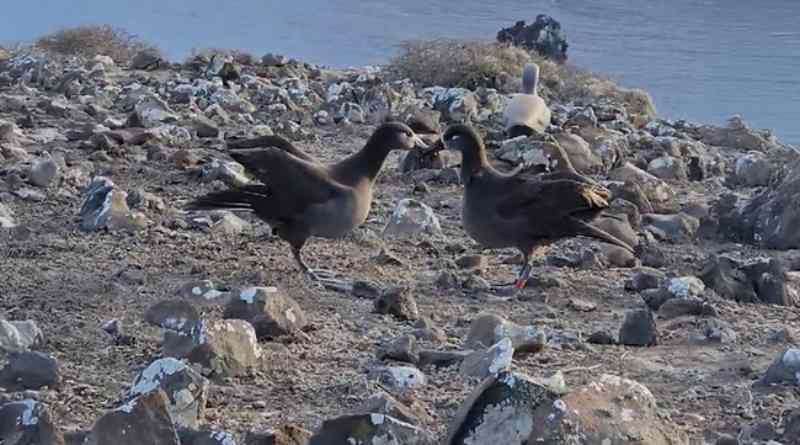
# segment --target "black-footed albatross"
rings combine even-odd
[[[544,100],[538,95],[539,67],[534,63],[529,63],[524,67],[522,77],[522,94],[514,94],[504,110],[503,117],[506,133],[510,139],[521,135],[529,136],[535,132],[544,133],[551,121],[551,112]]]
[[[482,139],[474,129],[464,124],[457,124],[449,127],[444,131],[443,142],[447,149],[460,151],[462,155],[461,178],[465,188],[462,203],[462,223],[465,230],[475,241],[487,248],[516,247],[524,257],[524,265],[515,283],[515,289],[524,288],[531,271],[530,257],[536,249],[550,244],[562,238],[576,236],[587,236],[621,247],[633,253],[631,246],[591,224],[609,205],[610,191],[595,181],[576,172],[564,154],[557,171],[535,175],[513,172],[509,174],[499,172],[489,164]]]
[[[391,150],[427,149],[427,145],[405,124],[391,121],[377,128],[360,151],[334,164],[324,165],[295,147],[288,141],[280,137],[270,136],[234,143],[238,147],[249,146],[259,141],[275,145],[268,147],[230,150],[230,156],[264,184],[249,185],[208,194],[186,205],[188,210],[223,210],[251,212],[269,224],[277,235],[290,244],[294,258],[301,269],[309,278],[331,288],[342,289],[345,283],[331,278],[332,272],[310,269],[301,258],[301,250],[310,236],[329,238],[342,237],[365,221],[371,207],[373,185],[385,159]]]

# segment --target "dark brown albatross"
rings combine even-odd
[[[445,148],[462,152],[461,178],[465,188],[462,203],[462,223],[465,230],[474,240],[487,248],[515,247],[524,255],[524,265],[515,283],[517,289],[524,288],[531,271],[530,258],[535,249],[566,237],[587,236],[618,246],[632,252],[631,246],[591,224],[609,205],[610,191],[594,181],[576,172],[565,155],[559,161],[560,171],[531,175],[515,172],[506,175],[496,170],[489,164],[482,139],[474,129],[466,125],[458,124],[447,128],[443,136]]]
[[[365,221],[371,207],[373,185],[387,155],[393,150],[426,149],[426,145],[406,124],[391,122],[378,127],[361,150],[347,158],[331,165],[324,165],[295,147],[288,141],[279,137],[265,137],[257,140],[241,141],[231,144],[240,147],[248,147],[256,143],[269,143],[271,147],[230,150],[230,156],[264,184],[249,185],[208,194],[188,204],[187,210],[222,210],[251,212],[269,224],[278,236],[289,243],[298,266],[312,279],[332,288],[342,289],[343,282],[329,278],[334,274],[321,270],[313,270],[306,265],[301,256],[301,249],[311,236],[330,238],[342,237]]]

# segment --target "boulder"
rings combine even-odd
[[[619,332],[619,343],[623,345],[632,346],[654,346],[658,344],[658,334],[656,324],[652,312],[648,309],[635,309],[626,312],[622,325]]]
[[[61,432],[54,424],[50,413],[46,406],[36,400],[26,399],[21,401],[11,402],[0,406],[0,442],[4,445],[64,445],[65,441]]]
[[[524,375],[504,371],[483,381],[462,404],[449,427],[446,445],[492,444],[521,445],[534,442],[528,439],[534,431],[537,411],[557,402],[558,396],[545,386]]]
[[[419,317],[419,313],[415,299],[409,293],[408,289],[398,287],[394,287],[386,290],[375,300],[374,307],[375,312],[381,314],[390,314],[402,320],[417,320]]]
[[[47,354],[39,352],[13,352],[8,357],[8,364],[0,372],[0,386],[11,391],[38,390],[47,387],[51,389],[57,388],[61,382],[61,373],[59,363],[52,357]]]
[[[99,418],[93,426],[91,431],[84,441],[84,445],[180,445],[180,441],[168,409],[168,398],[163,390],[158,389],[129,401]]]
[[[197,372],[182,362],[173,358],[162,358],[153,362],[136,377],[127,394],[129,400],[143,395],[160,388],[167,397],[167,407],[172,418],[176,425],[185,428],[197,428],[202,417],[207,398],[208,384],[207,380]]]
[[[751,151],[737,158],[734,169],[734,178],[736,183],[749,187],[756,187],[769,185],[772,175],[772,167],[769,161],[763,153],[755,151]]]
[[[628,162],[621,166],[613,170],[609,174],[609,178],[616,181],[625,182],[630,182],[637,185],[643,192],[654,212],[659,213],[670,213],[678,208],[675,192],[667,183],[660,179]],[[631,199],[627,196],[622,197],[638,204],[637,201]],[[641,213],[648,213],[645,208],[640,207]]]
[[[403,199],[397,205],[383,231],[384,236],[405,237],[423,234],[440,235],[442,231],[439,221],[432,208],[421,202],[410,199]]]
[[[707,259],[699,278],[710,288],[722,297],[745,303],[763,303],[788,306],[797,305],[800,301],[797,289],[792,284],[784,264],[776,258],[765,258],[761,257],[746,261],[740,260],[728,255],[712,255]]]
[[[679,427],[668,422],[660,412],[654,396],[646,387],[635,381],[611,375],[604,374],[598,380],[583,387],[578,388],[554,402],[540,404],[534,415],[531,432],[526,443],[533,443],[546,445],[576,444],[645,443],[649,445],[689,445],[689,440]]]
[[[370,372],[371,379],[379,382],[387,390],[397,393],[404,393],[415,390],[422,387],[427,383],[427,379],[424,373],[415,367],[407,366],[390,366],[386,367],[380,367],[375,369]]]
[[[794,230],[800,220],[800,208],[796,204],[800,191],[800,160],[786,166],[786,173],[781,181],[777,181],[761,193],[749,199],[740,199],[737,195],[730,194],[721,196],[716,208],[720,222],[719,226],[723,235],[737,241],[752,243],[763,248],[781,250],[795,249],[800,248],[800,231]]]
[[[684,213],[667,215],[663,214],[643,214],[642,217],[645,228],[652,233],[657,238],[675,243],[682,243],[691,242],[695,237],[700,226],[700,221],[694,217]]]
[[[197,363],[210,370],[212,376],[221,378],[241,375],[258,366],[262,355],[253,326],[244,320],[215,320],[203,322],[198,332],[193,333],[191,338],[195,346],[186,357],[193,363]]]
[[[419,348],[415,337],[410,335],[403,335],[392,340],[378,350],[377,354],[377,358],[381,360],[393,360],[415,364],[419,361]]]
[[[561,29],[560,23],[551,17],[546,15],[538,15],[533,23],[526,25],[525,21],[518,21],[511,27],[501,29],[497,35],[497,40],[502,43],[509,43],[535,52],[556,61],[562,62],[567,59],[567,53],[568,45],[565,35]]]
[[[159,302],[148,308],[145,313],[145,321],[151,324],[162,328],[176,331],[189,333],[194,326],[200,321],[200,315],[198,310],[189,302],[185,300],[173,299]]]
[[[32,184],[43,188],[49,186],[58,174],[59,168],[55,161],[49,158],[46,158],[35,161],[31,167],[30,176],[30,181]]]
[[[470,121],[477,117],[478,113],[479,100],[475,93],[469,90],[462,88],[447,88],[437,86],[424,89],[423,92],[426,97],[429,97],[434,109],[440,112],[443,120],[454,122]]]
[[[466,377],[478,378],[482,380],[488,377],[510,369],[514,352],[511,339],[505,337],[497,343],[489,348],[476,351],[465,357],[460,366],[460,373]]]
[[[433,436],[428,432],[415,426],[383,414],[369,413],[371,414],[362,414],[348,415],[324,421],[319,431],[310,438],[308,445],[358,444],[363,445],[431,445],[435,443]]]
[[[744,122],[740,116],[734,116],[729,119],[726,127],[721,127],[708,125],[697,128],[696,132],[699,137],[705,144],[750,151],[756,151],[765,152],[776,145],[772,139],[771,135],[764,132],[752,129]]]
[[[305,328],[308,323],[306,316],[299,304],[284,292],[275,287],[252,287],[243,289],[239,293],[239,298],[231,298],[225,309],[224,318],[246,320],[254,326],[258,339],[270,339],[295,333]]]
[[[464,342],[464,348],[477,350],[491,347],[505,338],[510,339],[513,351],[518,354],[542,351],[548,341],[543,331],[531,326],[521,326],[505,319],[497,314],[485,312],[477,316],[472,322]]]
[[[796,348],[790,348],[785,350],[774,360],[759,382],[767,385],[772,384],[788,383],[794,385],[800,385],[800,349]]]
[[[21,351],[26,351],[39,344],[43,341],[43,333],[33,320],[18,321],[8,321],[0,318],[0,351],[6,351],[10,352]]]

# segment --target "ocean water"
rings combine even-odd
[[[560,21],[570,43],[569,56],[571,63],[607,74],[625,86],[642,88],[651,93],[662,116],[722,124],[731,115],[740,114],[755,127],[773,129],[782,141],[800,145],[800,0],[765,0],[758,2],[743,0],[502,0],[406,0],[401,2],[356,0],[136,0],[28,0],[6,4],[0,17],[0,41],[28,41],[40,35],[67,26],[91,23],[107,23],[122,27],[160,46],[170,58],[179,59],[191,54],[192,49],[209,47],[240,48],[258,54],[277,52],[303,60],[333,66],[377,64],[387,61],[403,39],[434,36],[492,38],[500,28],[545,12]]]

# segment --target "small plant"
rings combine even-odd
[[[66,56],[77,56],[92,57],[96,55],[103,55],[111,57],[118,63],[127,63],[138,53],[144,50],[158,52],[156,48],[124,30],[107,25],[86,25],[77,27],[65,28],[53,33],[39,38],[34,45],[45,52]]]
[[[533,59],[526,50],[491,42],[473,41],[454,39],[437,39],[407,41],[400,44],[400,53],[392,59],[386,68],[390,76],[397,78],[407,78],[421,86],[436,86],[473,88],[481,86],[494,87],[502,73],[520,73],[523,66]]]

